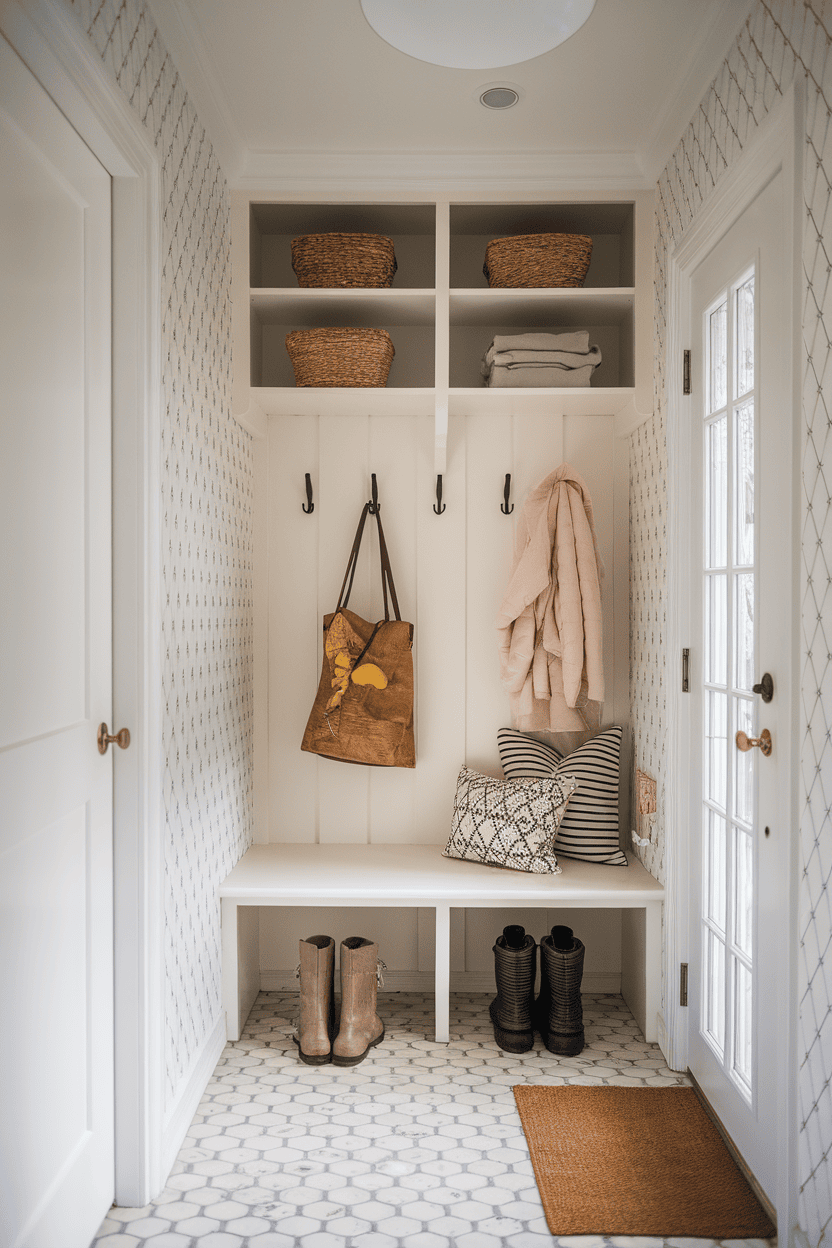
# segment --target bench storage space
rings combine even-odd
[[[661,986],[661,909],[664,888],[634,859],[626,869],[564,860],[561,875],[540,876],[444,858],[436,845],[288,845],[253,846],[222,884],[223,990],[229,1040],[237,1040],[260,987],[257,907],[306,906],[318,909],[332,905],[386,909],[417,908],[433,912],[434,956],[435,1040],[449,1041],[450,917],[452,909],[532,908],[537,909],[620,909],[632,917],[636,950],[622,983],[624,996],[647,1040],[655,1041]]]

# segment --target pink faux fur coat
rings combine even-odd
[[[502,684],[510,696],[514,725],[522,731],[584,732],[598,727],[604,694],[600,584],[603,568],[598,554],[591,500],[584,480],[565,462],[530,493],[519,517],[517,544],[508,588],[497,619]]]

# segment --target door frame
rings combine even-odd
[[[159,161],[146,131],[73,15],[57,0],[0,0],[0,33],[9,42],[111,176],[113,247],[113,719],[111,731],[128,725],[132,740],[127,752],[116,751],[114,774],[114,897],[115,1203],[133,1208],[145,1205],[162,1186],[164,976],[163,953],[163,854],[161,652],[160,444],[161,414],[161,189]]]
[[[674,1070],[688,1069],[688,1017],[679,995],[679,964],[688,962],[689,935],[688,879],[690,788],[688,765],[691,736],[688,707],[681,687],[683,647],[691,647],[689,578],[692,511],[689,465],[692,397],[683,395],[683,351],[701,339],[689,322],[690,284],[694,270],[776,173],[782,169],[786,191],[786,229],[790,242],[787,316],[791,332],[787,383],[792,431],[792,473],[783,486],[790,491],[792,570],[791,601],[791,669],[790,740],[781,744],[790,751],[788,806],[792,831],[787,886],[788,940],[779,972],[786,987],[787,1008],[778,1022],[781,1050],[787,1057],[786,1086],[779,1093],[778,1117],[784,1125],[778,1161],[777,1221],[780,1243],[792,1244],[797,1223],[797,1011],[798,771],[793,743],[797,738],[799,699],[799,583],[800,549],[799,501],[801,424],[800,371],[800,296],[802,269],[802,156],[805,105],[802,80],[797,79],[762,122],[736,163],[729,169],[669,254],[667,277],[667,377],[668,531],[667,578],[668,620],[666,662],[668,741],[665,794],[666,839],[665,844],[666,896],[665,910],[664,1019],[668,1063]]]

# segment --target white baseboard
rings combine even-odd
[[[391,991],[432,993],[434,989],[434,975],[429,971],[384,971],[384,990]],[[487,993],[496,991],[493,972],[460,972],[450,972],[450,992]],[[616,972],[585,972],[582,981],[582,992],[586,994],[621,994],[621,974]],[[293,970],[273,970],[260,971],[260,991],[298,991],[299,985]],[[336,990],[338,985],[336,971]]]
[[[175,1104],[167,1116],[162,1136],[161,1162],[162,1184],[166,1182],[209,1080],[214,1071],[226,1041],[226,1028],[225,1015],[223,1011],[212,1031],[206,1039],[188,1074],[181,1082],[177,1094]]]

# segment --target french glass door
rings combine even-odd
[[[781,886],[787,875],[789,823],[782,796],[787,791],[788,623],[790,610],[789,511],[788,469],[791,437],[785,381],[790,329],[783,321],[785,266],[782,173],[777,175],[710,252],[692,277],[690,311],[693,340],[691,599],[692,674],[690,803],[691,863],[689,1030],[689,1068],[765,1192],[775,1203],[779,1089],[785,1074],[783,1053],[778,1053],[778,1000],[785,981],[786,931],[777,932],[789,902]]]

